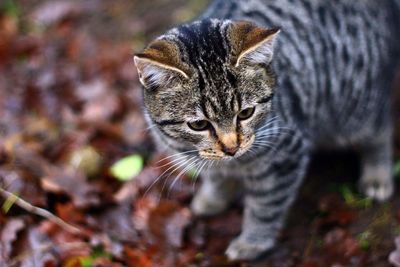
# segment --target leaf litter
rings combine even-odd
[[[173,184],[178,172],[160,176],[169,166],[160,167],[159,160],[166,156],[156,153],[141,111],[141,90],[132,61],[133,51],[138,51],[167,25],[173,25],[197,13],[207,1],[160,1],[74,1],[18,1],[8,0],[0,5],[0,186],[36,206],[45,209],[72,225],[79,227],[81,233],[70,233],[50,220],[25,211],[10,199],[0,198],[2,206],[5,202],[8,209],[0,211],[0,266],[203,266],[276,266],[280,267],[373,266],[399,266],[400,202],[399,195],[387,204],[376,204],[357,195],[353,189],[356,165],[353,156],[317,156],[304,187],[288,219],[287,227],[282,231],[277,248],[266,258],[256,262],[228,262],[223,254],[230,240],[240,232],[242,204],[239,200],[225,213],[212,218],[195,218],[188,209],[194,190],[200,183],[193,180],[190,173]],[[400,136],[397,130],[395,151],[396,157],[395,172],[397,177],[400,153]],[[400,126],[400,110],[396,110],[396,124]],[[332,187],[326,180],[340,185]]]

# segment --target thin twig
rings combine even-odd
[[[16,195],[0,187],[0,195],[1,195],[6,199],[11,198],[15,198],[15,204],[29,212],[38,215],[47,219],[48,219],[67,231],[71,233],[76,234],[82,233],[82,231],[78,228],[66,222],[60,218],[48,211],[44,209],[34,206]]]

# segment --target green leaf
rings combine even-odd
[[[94,247],[90,255],[85,257],[81,257],[80,256],[79,261],[82,267],[90,267],[94,266],[94,262],[98,259],[101,258],[110,259],[113,257],[109,253],[104,251],[102,247]]]
[[[86,257],[84,257],[79,259],[80,263],[82,266],[83,267],[92,267],[93,265],[94,259],[90,256]]]
[[[357,237],[358,242],[361,249],[365,251],[369,250],[371,246],[371,242],[372,236],[371,232],[367,231],[360,233]]]
[[[8,213],[8,212],[14,204],[18,198],[19,197],[15,194],[12,194],[12,195],[8,197],[5,201],[2,206],[2,211],[3,209],[4,213]]]
[[[354,208],[367,208],[371,207],[372,203],[372,199],[365,197],[363,197],[353,192],[350,186],[345,184],[346,185],[342,185],[341,190],[340,189],[342,196],[343,197],[347,205]]]
[[[18,18],[20,16],[21,12],[20,8],[15,1],[11,0],[6,0],[1,7],[5,12],[9,16]]]
[[[355,201],[355,197],[353,193],[348,185],[343,185],[341,188],[341,192],[344,199],[347,204],[354,203]]]
[[[395,177],[400,178],[400,160],[396,160],[398,161],[395,163],[394,169],[394,173]]]
[[[123,158],[118,161],[111,166],[110,171],[112,175],[116,178],[121,181],[127,181],[133,179],[140,173],[143,168],[144,163],[143,158],[139,155],[135,154]]]

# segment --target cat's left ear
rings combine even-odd
[[[249,22],[242,21],[238,22],[234,22],[231,26],[229,32],[229,38],[234,52],[232,64],[236,67],[242,64],[268,64],[272,61],[275,41],[280,31],[278,28],[263,28]]]

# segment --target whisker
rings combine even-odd
[[[257,139],[253,142],[253,144],[256,143],[261,142],[265,142],[276,143],[268,140],[271,140],[273,138],[277,138],[273,136],[273,135],[271,136],[261,137]]]
[[[276,143],[270,139],[267,139],[266,137],[273,137],[273,135],[265,135],[267,136],[261,136],[258,138],[256,138],[254,142],[253,141],[253,145],[255,143],[261,143],[259,142],[265,143],[265,142],[273,144]],[[262,138],[264,137],[265,137],[266,138]]]
[[[153,128],[157,126],[158,125],[154,124],[152,125],[151,125],[148,127],[142,130],[143,132],[148,131]]]
[[[166,173],[171,169],[177,166],[179,166],[184,162],[187,160],[185,158],[181,158],[179,162],[175,163],[164,171],[164,172],[159,175],[148,188],[143,195],[144,198],[147,194],[152,188],[161,178]]]
[[[197,165],[196,170],[193,177],[192,182],[192,192],[196,191],[195,190],[195,187],[197,179],[200,174],[201,170],[202,167],[200,167],[202,163],[203,165],[208,163],[207,162],[206,160],[202,160],[198,166]]]
[[[260,148],[266,148],[264,147],[270,148],[274,148],[271,144],[267,144],[266,143],[262,144],[256,144],[253,146]]]
[[[187,164],[189,164],[195,161],[196,159],[196,157],[192,156],[194,157],[192,157],[176,166],[173,170],[169,172],[169,174],[165,179],[162,187],[160,197],[164,191],[164,190],[169,178],[170,178],[172,174],[176,172],[177,170],[181,168]]]
[[[248,151],[252,156],[257,155],[256,153],[257,152],[253,150],[253,147],[251,147]],[[256,143],[255,145],[253,142],[254,147],[258,147]]]
[[[199,168],[202,164],[206,162],[206,160],[202,159],[201,160],[198,165],[197,165],[195,170],[193,174],[193,179],[197,179],[196,178],[199,174]]]
[[[259,144],[254,147],[261,148],[266,148],[270,149],[275,152],[278,151],[275,149],[277,148],[267,144]]]
[[[187,154],[198,151],[195,149],[196,150],[192,150],[181,152],[171,155],[168,156],[163,158],[156,162],[157,163],[159,163],[163,161],[172,157],[183,155]]]
[[[201,161],[201,159],[197,159],[191,163],[184,168],[177,176],[170,185],[168,190],[167,197],[168,199],[170,194],[170,193],[175,184],[181,177],[183,175],[188,171],[200,161]]]
[[[261,129],[265,128],[269,126],[273,123],[278,121],[278,116],[276,116],[272,118],[267,121],[266,124],[259,128]]]
[[[289,133],[293,132],[293,129],[288,127],[276,127],[274,128],[265,129],[261,130],[259,130],[255,133],[261,134],[273,132],[280,133],[284,132]]]
[[[152,168],[156,169],[159,169],[169,165],[180,160],[185,158],[189,156],[190,155],[179,155],[181,156],[177,156],[177,158],[170,161],[160,166],[154,167]]]

